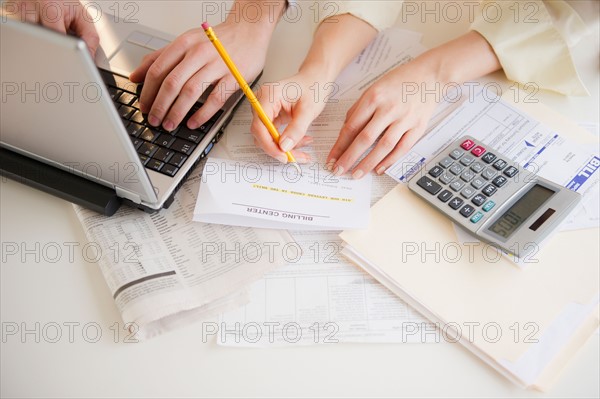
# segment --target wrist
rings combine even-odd
[[[246,29],[254,35],[258,33],[263,35],[268,34],[269,36],[273,33],[287,6],[287,0],[272,0],[268,1],[260,0],[235,0],[224,22],[224,23],[238,26],[239,28]]]
[[[305,61],[300,67],[297,74],[302,76],[308,80],[314,82],[322,82],[322,83],[335,81],[337,77],[341,71],[341,68],[337,65],[324,62],[307,62]]]

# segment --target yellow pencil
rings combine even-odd
[[[260,119],[263,123],[276,143],[279,143],[280,135],[273,123],[266,114],[251,88],[245,80],[219,40],[214,31],[206,21],[201,25],[207,36],[212,43],[238,83]],[[289,151],[285,153],[289,162],[293,164],[300,174],[301,170],[292,154]]]

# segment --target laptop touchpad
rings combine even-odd
[[[119,49],[111,58],[109,62],[111,70],[124,75],[127,76],[140,65],[144,56],[153,52],[154,50],[135,44],[126,41],[121,44]]]

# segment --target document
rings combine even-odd
[[[282,164],[276,161],[260,162],[244,162],[210,157],[205,163],[196,205],[194,212],[194,220],[199,222],[262,228],[324,230],[333,230],[363,228],[367,228],[370,203],[371,175],[359,180],[355,180],[348,176],[335,176],[320,164],[304,167],[301,174],[290,164]]]
[[[180,189],[169,209],[153,214],[147,214],[131,207],[123,207],[111,218],[78,206],[73,206],[90,244],[90,254],[96,253],[99,266],[124,321],[136,338],[143,340],[185,324],[215,316],[224,311],[244,304],[248,299],[246,288],[272,269],[285,264],[282,248],[294,242],[287,232],[215,225],[202,225],[191,221],[201,176],[199,165]]]
[[[248,346],[252,347],[340,342],[380,343],[385,342],[441,342],[435,326],[415,312],[412,308],[341,255],[342,242],[336,231],[290,230],[300,250],[298,254],[290,253],[288,263],[268,273],[250,287],[250,302],[241,308],[223,313],[220,319],[227,331],[238,332],[219,336],[219,344],[230,346]],[[391,29],[383,32],[349,67],[355,70],[350,73],[343,73],[336,83],[343,94],[328,103],[324,111],[311,125],[308,134],[314,137],[314,143],[306,150],[318,165],[323,165],[329,152],[337,138],[348,109],[368,86],[367,82],[372,80],[400,62],[407,62],[424,50],[418,43],[420,35],[400,29]],[[250,132],[251,112],[249,105],[244,103],[238,111],[221,143],[231,159],[248,162],[266,162],[271,159],[255,146]],[[371,206],[398,184],[389,176],[372,176]]]

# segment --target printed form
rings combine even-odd
[[[263,346],[341,342],[433,342],[437,340],[434,327],[394,294],[340,254],[342,247],[339,231],[290,230],[299,247],[299,251],[290,250],[285,256],[289,262],[268,273],[260,280],[251,286],[249,303],[241,308],[222,314],[221,321],[227,330],[239,332],[219,337],[219,344],[234,346]],[[362,53],[337,82],[340,96],[334,97],[319,117],[312,123],[309,133],[315,140],[307,150],[322,171],[326,157],[336,140],[348,109],[372,81],[391,68],[414,57],[424,50],[419,44],[420,35],[400,29],[391,29],[384,32]],[[271,159],[255,146],[249,130],[252,115],[247,102],[238,111],[221,143],[231,159],[249,162],[267,162]],[[372,177],[371,206],[398,183],[384,175]]]
[[[367,228],[369,219],[371,180],[370,175],[360,180],[355,180],[348,176],[336,177],[331,172],[321,169],[317,165],[304,167],[301,175],[291,164],[282,164],[276,161],[262,162],[243,162],[211,157],[206,161],[202,175],[202,180],[194,213],[193,220],[199,222],[261,228],[285,229],[331,230]]]

